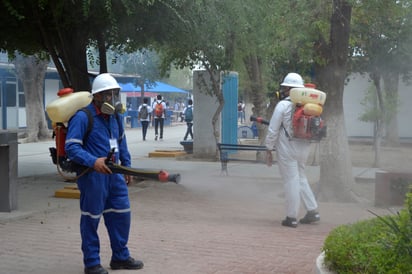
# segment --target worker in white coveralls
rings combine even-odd
[[[319,221],[320,217],[317,210],[318,206],[305,174],[305,166],[310,150],[310,142],[303,140],[295,140],[290,138],[292,131],[292,118],[293,104],[290,99],[289,94],[291,88],[304,87],[304,82],[301,76],[296,73],[289,73],[281,84],[280,91],[280,100],[277,104],[271,118],[265,142],[267,150],[267,165],[271,167],[273,159],[272,151],[275,147],[279,169],[284,183],[284,187],[286,202],[286,217],[282,222],[282,226],[295,227],[298,225],[297,219],[299,211],[301,197],[307,212],[306,214],[299,222],[303,224],[307,224]]]

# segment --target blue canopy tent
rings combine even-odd
[[[121,87],[121,91],[126,92],[133,92],[137,91],[137,87],[135,87],[132,83],[128,83],[124,84],[123,83],[119,83],[120,87]],[[140,88],[139,86],[139,90],[140,92]]]
[[[152,84],[145,84],[145,92],[158,93],[190,93],[187,91],[168,84],[161,82],[157,81]],[[138,92],[142,91],[140,86],[136,86],[132,83],[130,82],[128,83],[119,83],[122,92]]]

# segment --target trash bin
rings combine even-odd
[[[2,177],[0,181],[0,212],[10,212],[13,210],[17,209],[17,171],[18,161],[17,157],[18,153],[17,138],[17,132],[0,132],[0,173]]]
[[[250,139],[254,138],[254,136],[253,132],[251,128],[247,126],[242,126],[238,128],[238,138],[246,139]]]
[[[183,147],[185,152],[189,154],[193,154],[193,141],[181,141],[180,143]]]
[[[131,123],[131,128],[135,128],[139,127],[138,116],[138,111],[132,110],[133,111],[128,111],[129,117],[130,115]]]
[[[166,114],[164,122],[164,126],[170,126],[172,123],[172,119],[173,111],[171,110],[166,110],[165,112]]]

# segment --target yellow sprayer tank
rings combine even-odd
[[[303,112],[305,115],[316,116],[320,116],[323,111],[323,107],[321,105],[312,103],[306,103],[303,107]]]
[[[92,96],[90,92],[86,91],[73,92],[73,89],[69,88],[66,88],[59,90],[58,94],[59,98],[49,103],[46,107],[46,111],[51,121],[55,123],[59,122],[64,123],[68,121],[76,112],[78,110],[88,105],[92,100]]]
[[[290,97],[292,102],[296,104],[304,105],[308,103],[318,104],[323,106],[326,100],[326,95],[327,94],[322,91],[312,88],[302,87],[304,88],[292,88],[290,92]]]

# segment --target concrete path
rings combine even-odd
[[[194,159],[148,158],[148,153],[157,149],[172,150],[182,149],[180,143],[187,127],[183,123],[166,128],[163,141],[154,141],[153,128],[149,129],[148,141],[142,142],[140,129],[127,129],[128,144],[133,158],[133,166],[154,169],[164,169],[172,173],[180,173],[182,177],[180,184],[149,181],[135,182],[129,187],[132,212],[132,224],[129,245],[132,255],[144,261],[145,267],[138,273],[166,273],[170,274],[207,273],[314,273],[316,257],[320,254],[324,239],[332,229],[338,225],[372,217],[368,210],[383,214],[386,210],[373,207],[373,201],[367,200],[361,204],[320,203],[321,223],[313,225],[301,225],[295,229],[282,227],[280,223],[284,216],[284,202],[282,185],[276,164],[271,169],[262,164],[229,163],[229,176],[222,175],[219,162],[202,161]],[[51,141],[19,145],[19,172],[18,209],[9,213],[0,213],[0,274],[21,273],[49,274],[62,273],[83,273],[82,256],[80,248],[78,199],[53,198],[54,191],[67,185],[57,172],[49,156],[48,147],[55,145]],[[102,265],[108,268],[111,254],[107,234],[102,221],[100,228]],[[307,173],[312,183],[317,181],[319,174],[319,167],[308,167]],[[374,170],[354,167],[354,173],[366,177],[374,176]],[[133,271],[114,271],[110,273],[132,273]],[[301,215],[305,213],[302,208]]]

